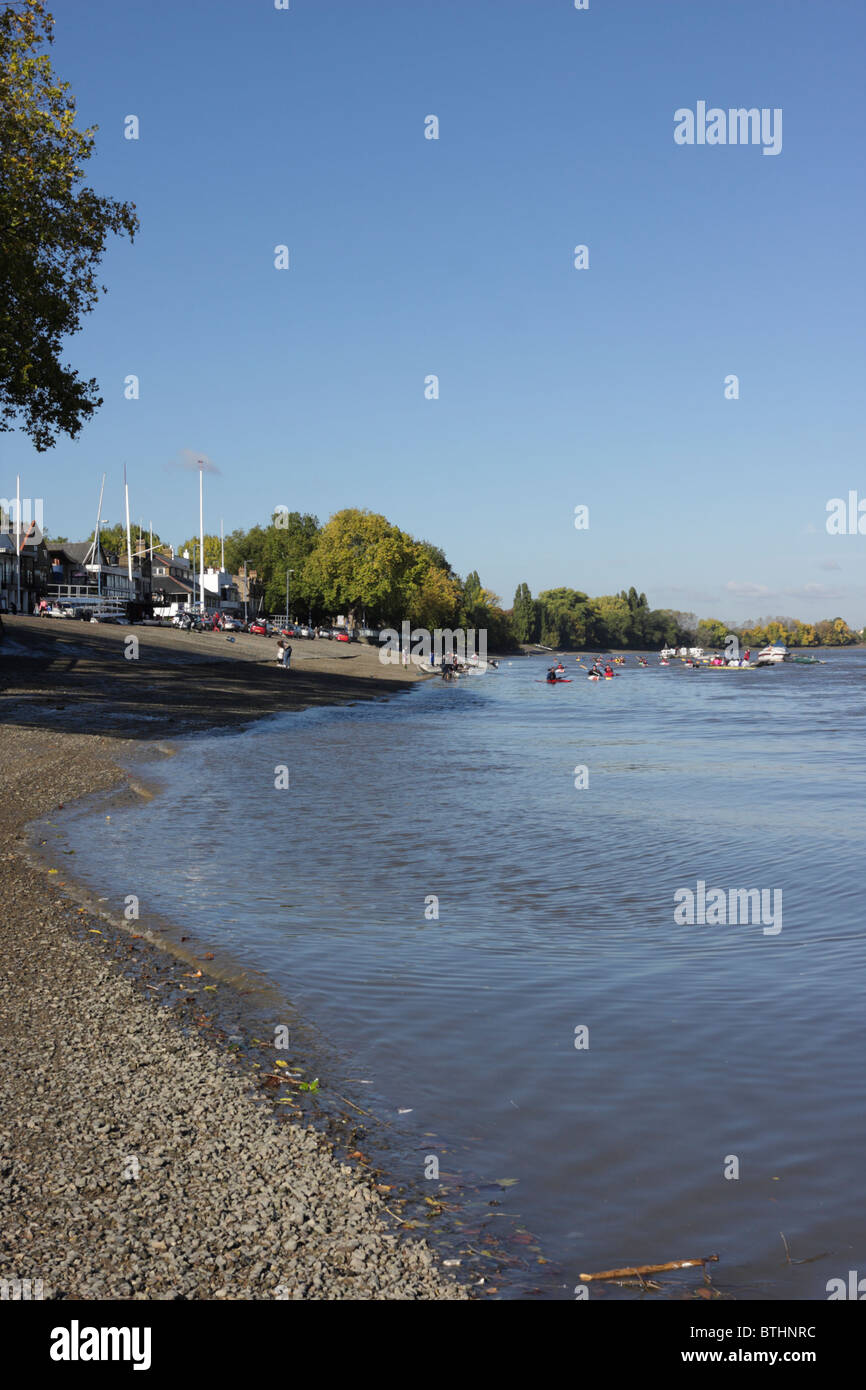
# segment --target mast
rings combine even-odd
[[[20,475],[18,473],[16,483],[16,550],[17,558],[16,562],[17,588],[16,611],[20,614],[21,604],[21,552],[20,537],[21,503]]]
[[[98,595],[101,599],[101,557],[101,547],[100,540],[101,510],[106,476],[104,472],[102,479],[97,514],[95,534],[91,549],[88,553],[91,557],[91,561],[97,565]],[[83,564],[87,565],[87,556]]]
[[[124,478],[125,504],[127,547],[128,569],[128,576],[130,587],[130,598],[133,598],[133,574],[129,502],[129,496],[126,467],[124,462],[123,474]]]

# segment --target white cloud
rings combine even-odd
[[[726,592],[741,597],[747,597],[764,598],[776,596],[776,592],[763,585],[746,582],[728,581],[725,586]]]
[[[819,584],[810,583],[796,588],[782,590],[783,595],[789,597],[807,599],[817,598],[827,600],[839,600],[846,597],[846,591],[838,587],[834,588]]]

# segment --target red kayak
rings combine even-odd
[[[572,683],[572,678],[558,678],[554,681],[538,680],[534,683],[542,683],[548,685],[567,683]]]

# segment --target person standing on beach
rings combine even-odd
[[[284,670],[288,671],[290,668],[290,663],[292,651],[291,644],[285,643],[283,647],[282,660]]]

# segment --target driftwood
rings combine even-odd
[[[597,1280],[609,1280],[653,1274],[699,1266],[718,1261],[719,1255],[712,1255],[702,1258],[638,1266],[626,1267],[594,1273],[580,1273],[580,1279],[586,1282]]]

